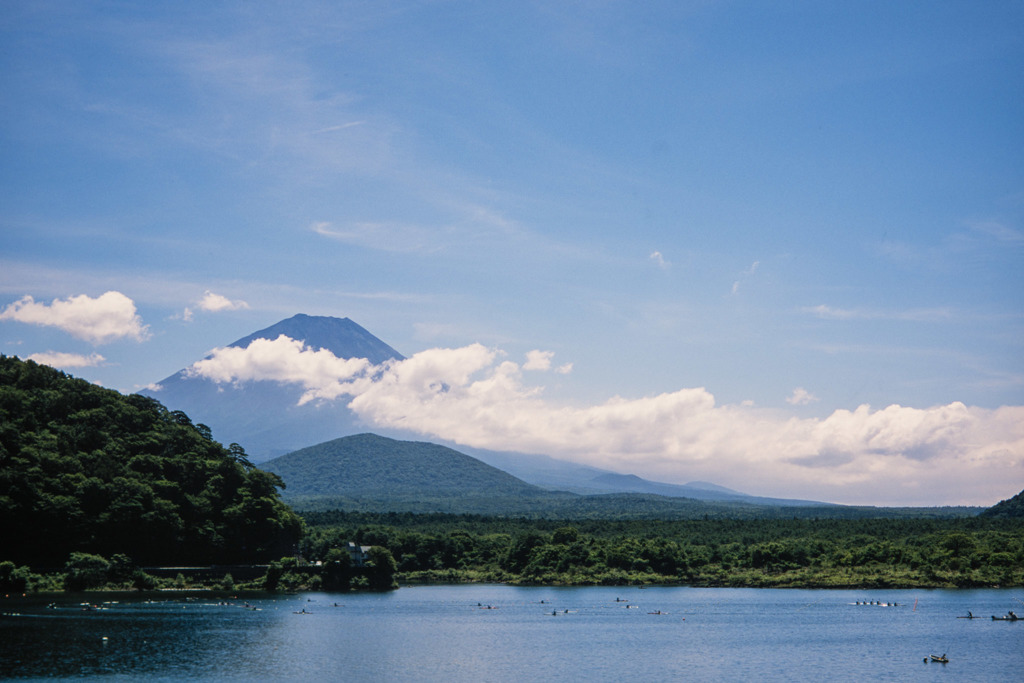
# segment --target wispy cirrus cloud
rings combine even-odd
[[[373,249],[392,252],[433,252],[442,250],[447,242],[444,238],[445,229],[433,230],[424,226],[395,222],[351,222],[341,226],[325,221],[313,223],[309,228],[316,234],[346,243]]]
[[[731,295],[736,295],[739,291],[743,283],[754,275],[757,271],[760,265],[760,261],[754,261],[748,268],[741,273],[740,278],[734,281],[731,290]]]
[[[1014,229],[999,221],[977,221],[969,224],[969,228],[975,233],[991,239],[999,243],[1021,246],[1024,245],[1024,231]]]
[[[95,367],[104,363],[106,359],[101,355],[97,353],[93,353],[87,356],[80,354],[63,352],[47,351],[49,352],[37,353],[28,356],[27,359],[42,364],[61,369],[91,367]]]
[[[35,301],[29,294],[8,305],[0,314],[0,320],[11,320],[34,325],[56,327],[79,339],[95,344],[105,344],[120,339],[126,338],[141,342],[149,338],[149,330],[137,313],[134,301],[118,291],[109,291],[96,298],[85,295],[74,296],[66,299],[55,299],[49,304]]]
[[[867,308],[845,309],[822,304],[820,305],[800,308],[801,312],[811,314],[822,319],[843,320],[890,320],[920,322],[930,322],[947,321],[953,317],[953,311],[947,308],[925,308],[901,310],[871,309]]]
[[[966,504],[979,504],[1005,496],[1006,480],[1024,472],[1024,406],[987,410],[956,403],[923,409],[893,405],[877,411],[864,404],[853,410],[837,410],[827,417],[800,419],[743,405],[716,405],[713,394],[702,388],[689,388],[636,399],[614,397],[600,404],[585,406],[562,405],[543,400],[541,387],[526,384],[523,371],[551,369],[551,352],[532,351],[522,365],[505,359],[502,352],[476,344],[456,349],[429,349],[404,360],[372,366],[365,361],[337,359],[326,350],[315,351],[283,336],[273,341],[259,340],[245,349],[218,349],[190,371],[221,383],[264,379],[299,384],[305,389],[301,401],[341,399],[361,418],[380,427],[402,429],[472,447],[549,454],[672,481],[722,477],[722,472],[744,472],[744,478],[788,495],[854,503],[934,501],[937,495]],[[791,398],[801,403],[814,399],[809,392],[796,390]]]

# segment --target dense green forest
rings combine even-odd
[[[984,516],[1002,518],[1024,518],[1024,491],[1022,491],[1009,499],[1001,501],[995,505],[980,513]]]
[[[323,512],[338,510],[371,513],[392,512],[422,514],[434,513],[524,517],[536,519],[581,519],[598,520],[621,519],[646,520],[729,519],[793,519],[932,518],[953,518],[977,516],[982,508],[957,506],[904,508],[833,505],[777,506],[734,501],[709,501],[640,493],[615,493],[582,495],[564,492],[550,491],[514,496],[482,491],[454,496],[424,493],[396,494],[382,486],[373,494],[338,496],[287,495],[284,499],[297,510]]]
[[[340,543],[350,539],[387,548],[396,561],[399,581],[496,581],[571,585],[669,583],[717,586],[835,587],[1024,586],[1024,521],[1017,519],[962,518],[956,519],[803,519],[638,521],[634,520],[537,520],[461,515],[367,514],[335,511],[305,514],[309,529],[300,546],[306,560],[319,560]]]
[[[213,440],[209,429],[180,412],[170,412],[153,399],[105,389],[34,362],[0,355],[0,514],[5,532],[1,559],[38,566],[61,567],[74,552],[112,557],[121,554],[140,564],[201,564],[264,561],[292,553],[302,533],[302,521],[279,497],[280,478],[251,466],[238,444],[225,447]]]
[[[429,495],[435,498],[451,498],[486,491],[488,495],[506,499],[515,499],[545,492],[541,489],[467,455],[438,444],[396,440],[369,433],[339,438],[298,450],[261,464],[262,468],[280,475],[288,484],[287,499],[306,496],[350,496],[369,491],[390,499],[413,498]]]

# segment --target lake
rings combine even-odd
[[[518,681],[548,678],[606,681],[639,680],[1020,680],[1024,666],[1024,622],[992,621],[991,615],[1024,614],[1024,590],[805,590],[603,587],[564,588],[462,585],[405,587],[385,594],[306,594],[220,597],[203,594],[86,594],[2,599],[0,613],[0,678],[89,678],[97,680],[179,680]],[[949,664],[924,663],[926,655],[947,653]],[[981,619],[962,619],[970,611]]]

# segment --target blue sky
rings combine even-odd
[[[879,504],[989,504],[1024,489],[1024,6],[1015,2],[320,3],[13,2],[0,9],[0,352],[46,361],[125,393],[158,381],[239,337],[299,312],[351,318],[406,355],[449,351],[437,374],[467,362],[466,396],[493,402],[446,405],[447,414],[488,427],[469,434],[453,421],[423,413],[421,434],[476,446],[537,451],[668,481],[707,479],[749,492]],[[328,400],[348,400],[380,425],[396,417],[347,383]],[[298,382],[315,392],[337,380],[239,371],[239,378]],[[613,449],[605,432],[592,444],[579,434],[595,421],[629,436]],[[563,435],[557,423],[538,427],[551,414],[577,426]],[[611,401],[630,409],[602,423]],[[507,394],[481,391],[503,377]],[[516,415],[496,425],[482,415]]]

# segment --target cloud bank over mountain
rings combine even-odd
[[[523,374],[551,371],[552,352],[532,351],[521,364],[508,359],[504,352],[478,344],[457,348],[431,348],[404,359],[374,365],[363,359],[341,359],[324,349],[314,349],[283,335],[274,340],[258,339],[243,348],[219,348],[190,368],[188,373],[220,383],[265,380],[302,385],[304,392],[299,402],[344,400],[360,418],[379,427],[402,429],[476,448],[539,453],[670,481],[713,478],[726,484],[750,486],[752,481],[777,495],[826,498],[838,502],[869,504],[928,504],[938,498],[961,504],[986,504],[1005,496],[1006,480],[1019,481],[1024,465],[1024,407],[976,408],[957,402],[923,409],[892,405],[878,410],[864,404],[853,410],[837,410],[825,418],[800,418],[747,405],[719,405],[705,388],[690,388],[634,399],[616,396],[596,405],[561,405],[544,399],[544,386],[528,383]]]

